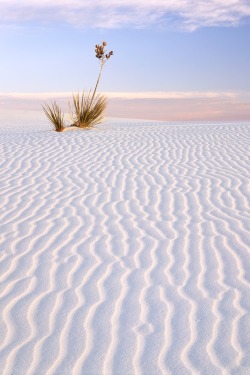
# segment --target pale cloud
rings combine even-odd
[[[203,26],[236,26],[240,24],[250,17],[250,4],[249,0],[93,0],[21,0],[0,0],[0,4],[1,24],[10,24],[23,23],[31,21],[43,22],[47,23],[56,21],[70,24],[76,27],[92,27],[107,28],[136,27],[146,27],[150,25],[157,25],[161,27],[177,27],[186,30],[191,31]]]
[[[238,98],[241,94],[234,92],[207,92],[191,91],[189,92],[175,91],[173,92],[107,92],[106,94],[109,98],[130,99],[213,99],[234,98]]]
[[[220,91],[174,91],[158,92],[152,91],[154,92],[103,92],[107,97],[113,99],[126,99],[130,100],[135,99],[222,99],[241,99],[245,98],[250,99],[250,92]],[[72,96],[72,92],[52,92],[20,93],[16,92],[6,93],[0,93],[0,97],[2,98],[16,99],[39,100],[50,100],[64,98],[68,98]]]

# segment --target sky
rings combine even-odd
[[[43,99],[58,98],[63,102],[73,92],[94,88],[99,69],[99,62],[94,55],[95,44],[107,41],[107,51],[113,50],[114,54],[105,65],[99,88],[110,97],[111,115],[169,120],[200,119],[250,119],[250,0],[88,0],[0,0],[0,48],[1,52],[0,67],[0,109],[14,107],[36,109],[39,101]]]

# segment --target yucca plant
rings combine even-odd
[[[104,95],[96,94],[93,99],[93,94],[89,93],[84,93],[80,97],[79,93],[73,95],[73,103],[72,126],[76,126],[82,128],[89,128],[101,122],[103,118],[103,113],[107,106],[107,99]]]
[[[64,121],[64,116],[61,111],[60,107],[55,103],[57,102],[52,102],[51,105],[45,104],[42,107],[46,115],[50,121],[53,125],[54,126],[54,130],[58,132],[62,132],[65,128]]]
[[[73,103],[75,115],[72,125],[82,128],[88,128],[95,125],[95,124],[100,123],[103,118],[103,113],[107,106],[107,99],[104,95],[96,94],[97,88],[99,84],[102,72],[104,65],[109,58],[113,55],[113,51],[106,53],[105,47],[107,43],[103,41],[101,45],[96,45],[95,50],[96,56],[100,62],[100,69],[96,84],[93,92],[91,95],[91,91],[88,93],[82,93],[81,98],[79,93],[73,95]]]
[[[96,94],[97,88],[99,84],[102,72],[104,65],[109,58],[113,55],[113,51],[106,53],[105,48],[107,44],[106,42],[102,42],[102,45],[95,45],[95,50],[96,56],[100,62],[100,69],[96,84],[93,92],[85,93],[83,92],[81,97],[79,93],[73,95],[73,108],[74,112],[71,117],[72,117],[72,122],[71,126],[75,126],[81,128],[89,128],[98,123],[100,123],[103,118],[103,113],[107,106],[107,99],[104,95]],[[64,116],[56,102],[53,102],[50,107],[47,103],[42,107],[46,115],[50,121],[53,125],[56,131],[61,132],[65,129]]]

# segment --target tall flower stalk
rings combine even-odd
[[[109,58],[113,55],[113,51],[111,51],[108,53],[106,53],[105,46],[106,48],[107,44],[104,40],[101,45],[96,45],[95,48],[96,57],[100,60],[100,70],[95,87],[94,91],[93,92],[91,100],[90,105],[91,106],[94,100],[96,93],[97,87],[98,87],[102,72],[104,65]]]

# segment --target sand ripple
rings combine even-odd
[[[250,373],[250,342],[249,338],[250,316],[250,191],[249,187],[250,157],[250,123],[167,123],[118,120],[111,120],[91,131],[71,131],[60,134],[50,131],[48,125],[41,120],[36,122],[2,123],[0,131],[1,157],[1,174],[0,303],[0,371],[3,375],[76,374],[184,374],[226,374],[245,375]]]

